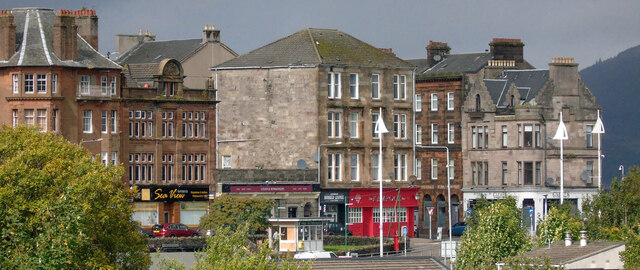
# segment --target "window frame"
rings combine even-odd
[[[83,110],[83,133],[88,134],[89,134],[93,133],[92,122],[92,110]]]
[[[350,80],[349,84],[350,94],[350,98],[353,99],[359,99],[359,74],[357,73],[350,73],[349,76]],[[355,77],[355,82],[354,80]]]
[[[27,94],[33,94],[35,89],[35,81],[34,74],[24,74],[24,93]]]
[[[373,100],[377,100],[381,99],[380,82],[380,78],[379,74],[372,74],[371,77],[371,86],[372,86],[371,90],[372,98]],[[374,79],[375,77],[375,81]]]
[[[432,123],[431,126],[431,144],[438,144],[438,124],[434,123]]]
[[[46,94],[47,92],[47,74],[36,74],[36,92],[39,94]]]
[[[420,145],[422,145],[422,125],[416,124],[415,129],[415,144]]]
[[[355,112],[351,112],[349,116],[349,125],[350,137],[353,138],[357,138],[359,137],[358,130],[359,117],[359,113]],[[355,120],[354,118],[355,115]]]
[[[341,127],[342,129],[341,120],[341,112],[337,111],[328,111],[327,116],[328,129],[327,134],[328,138],[340,138],[341,136]]]
[[[448,92],[447,95],[447,110],[449,111],[453,111],[455,108],[455,97],[454,92]]]
[[[594,125],[588,124],[585,127],[585,131],[586,147],[589,148],[593,148],[593,129]]]
[[[328,79],[327,83],[328,87],[328,98],[331,99],[341,99],[341,73],[339,72],[328,72]]]
[[[437,158],[432,158],[431,161],[431,180],[433,181],[437,181],[438,179],[438,163]]]
[[[422,95],[420,94],[416,94],[415,97],[415,104],[414,102],[415,110],[413,111],[417,112],[421,112],[422,110]]]
[[[395,180],[398,181],[407,181],[407,154],[394,154],[394,168]]]
[[[357,182],[360,181],[360,164],[359,166],[360,161],[359,154],[353,152],[350,156],[350,175],[351,181]],[[354,156],[355,158],[355,163],[354,160]]]
[[[452,144],[455,143],[455,127],[454,123],[447,123],[447,140],[448,144]]]
[[[20,92],[20,83],[19,85],[20,79],[20,74],[12,74],[12,93],[15,94],[19,94]]]
[[[438,98],[437,93],[431,93],[431,99],[430,110],[433,111],[438,111]]]
[[[327,172],[328,172],[327,176],[327,180],[331,182],[341,182],[342,180],[342,171],[341,164],[342,162],[341,153],[328,153],[327,156]]]

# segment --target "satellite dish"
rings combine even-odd
[[[433,60],[438,61],[439,61],[443,58],[439,55],[437,54],[433,56]]]
[[[313,156],[313,160],[316,162],[319,162],[320,158],[319,157],[319,152],[315,152]]]
[[[305,160],[303,159],[301,159],[297,161],[297,165],[298,169],[303,170],[307,168],[307,165]]]
[[[590,178],[591,176],[589,171],[586,170],[582,172],[581,176],[581,180],[585,181],[586,183]]]
[[[545,181],[545,185],[552,185],[554,181],[554,179],[552,178],[547,178]]]

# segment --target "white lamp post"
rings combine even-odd
[[[448,208],[449,242],[448,248],[449,260],[451,263],[452,255],[452,230],[451,201],[451,197],[450,184],[451,180],[450,171],[450,154],[448,146],[431,146],[415,145],[416,147],[426,149],[446,149],[446,157],[447,183],[447,187],[448,199],[447,197]]]
[[[383,214],[383,199],[382,170],[382,164],[383,166],[382,157],[382,140],[383,134],[389,132],[384,124],[382,112],[382,108],[380,108],[379,113],[378,119],[375,126],[374,132],[378,134],[379,138],[379,159],[378,163],[379,163],[378,167],[379,193],[379,201],[380,201],[379,205],[380,209],[379,216],[379,226],[380,248],[380,257],[383,257],[383,221],[384,223]]]
[[[598,190],[601,190],[602,181],[601,180],[601,168],[602,170],[601,161],[602,156],[601,153],[601,134],[605,134],[605,130],[599,114],[600,112],[598,109],[597,114],[597,120],[592,132],[598,134]]]
[[[568,136],[566,128],[563,122],[562,113],[561,111],[560,114],[560,119],[558,128],[556,133],[554,137],[552,138],[555,140],[559,140],[560,142],[560,204],[563,204],[564,193],[563,188],[563,142],[564,140],[568,140]]]

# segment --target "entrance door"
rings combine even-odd
[[[169,212],[168,211],[164,211],[164,223],[171,223],[169,218],[170,218]]]
[[[523,225],[531,234],[535,234],[535,204],[533,199],[524,199],[523,202],[522,215],[523,221]]]

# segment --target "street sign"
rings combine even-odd
[[[429,207],[428,209],[427,207],[428,214],[429,216],[433,216],[434,207],[433,209],[433,207]]]
[[[405,226],[403,226],[402,229],[402,235],[407,235],[408,231],[407,227]]]
[[[533,214],[534,210],[533,207],[530,207],[529,212],[531,214]]]

